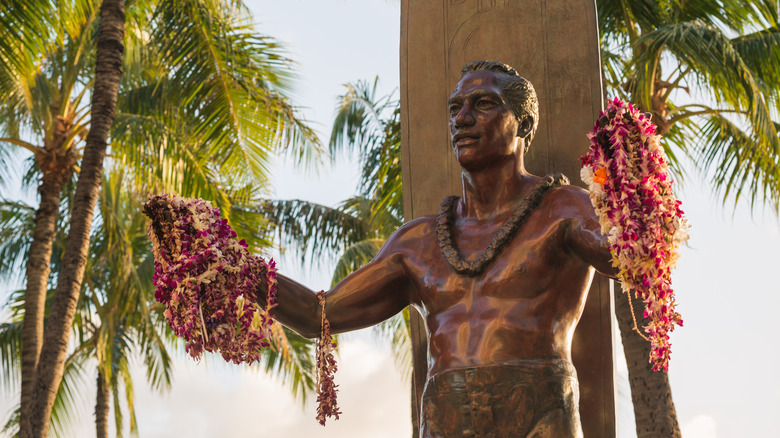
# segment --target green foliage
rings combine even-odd
[[[314,343],[310,340],[302,337],[290,329],[279,325],[274,334],[276,338],[272,349],[266,349],[263,364],[266,372],[276,375],[291,389],[293,396],[299,399],[302,403],[306,401],[307,397],[315,386],[315,370],[312,360],[315,356]]]
[[[173,344],[159,305],[154,304],[151,283],[153,268],[145,221],[138,210],[147,192],[171,192],[213,200],[240,236],[258,253],[271,244],[260,201],[266,192],[269,156],[284,152],[304,166],[318,165],[323,147],[288,98],[294,67],[277,42],[254,31],[248,11],[240,1],[206,0],[138,0],[126,2],[125,55],[115,123],[112,127],[104,183],[91,239],[87,271],[74,325],[75,339],[66,370],[81,370],[95,361],[112,394],[118,434],[128,422],[132,434],[136,430],[133,383],[128,372],[132,357],[140,357],[146,367],[147,379],[157,391],[169,387],[173,375],[169,349]],[[33,1],[4,1],[0,6],[0,110],[0,177],[13,150],[25,150],[35,158],[26,160],[25,183],[35,185],[46,171],[68,176],[62,199],[51,263],[53,279],[59,270],[73,187],[71,172],[76,172],[91,118],[89,101],[93,83],[98,0]],[[25,264],[34,225],[35,208],[19,202],[0,202],[0,277],[13,280]],[[309,344],[296,338],[293,346],[279,345],[279,352],[269,352],[268,368],[285,376],[293,375],[293,391],[302,395],[314,387],[311,368],[299,353]],[[0,337],[5,383],[18,386],[18,321],[3,324]],[[52,420],[53,428],[65,430],[80,385],[66,374]],[[22,293],[14,305],[24,306]]]
[[[331,155],[357,153],[362,169],[358,190],[359,195],[344,201],[336,209],[300,200],[268,201],[264,207],[270,222],[276,227],[277,238],[283,249],[290,249],[304,260],[319,261],[327,257],[339,257],[332,279],[333,285],[357,269],[370,262],[377,254],[386,240],[403,222],[403,206],[400,158],[400,107],[393,94],[377,98],[377,79],[372,83],[362,81],[345,85],[346,93],[340,97],[329,145]],[[397,365],[407,377],[411,375],[411,343],[409,335],[409,315],[407,310],[377,326],[377,334],[391,342]]]
[[[279,243],[284,250],[291,250],[300,256],[302,261],[308,258],[313,262],[322,260],[323,256],[338,254],[343,248],[344,243],[362,240],[369,233],[366,225],[362,220],[341,210],[301,200],[267,200],[264,205],[263,212],[270,222],[274,225]]]
[[[24,290],[14,291],[3,306],[10,312],[9,322],[0,323],[0,369],[0,388],[5,392],[13,392],[20,386],[22,327],[24,299]],[[50,428],[50,433],[55,437],[67,437],[73,424],[78,417],[78,411],[73,408],[84,402],[84,398],[80,391],[84,384],[84,364],[71,356],[66,360],[62,382],[58,390],[53,407]],[[3,424],[2,432],[14,437],[18,433],[20,409],[18,403]]]
[[[745,194],[753,207],[759,202],[780,209],[780,75],[780,7],[776,1],[764,0],[745,1],[731,0],[653,1],[599,0],[598,7],[604,69],[609,93],[638,104],[642,110],[651,112],[654,121],[665,136],[664,143],[676,172],[680,173],[676,152],[688,155],[704,175],[712,176],[712,184],[725,200],[732,195],[736,203]]]
[[[284,250],[291,250],[305,259],[318,260],[328,256],[343,256],[347,248],[364,240],[385,239],[403,223],[403,205],[400,163],[400,114],[398,101],[392,96],[376,97],[377,79],[372,84],[364,81],[345,85],[346,93],[340,97],[329,145],[331,156],[347,153],[357,153],[361,164],[362,172],[358,188],[359,195],[344,201],[336,209],[300,200],[266,201],[265,213],[276,229],[278,239]],[[368,261],[377,253],[353,252]],[[359,266],[360,261],[344,260],[345,265]]]
[[[134,67],[142,72],[144,81],[126,79],[123,84],[128,90],[121,95],[113,136],[140,147],[118,149],[116,159],[137,167],[136,179],[157,190],[184,192],[209,199],[225,201],[218,193],[222,186],[238,187],[266,184],[269,156],[276,151],[285,150],[302,164],[314,165],[322,149],[312,130],[296,116],[295,108],[285,97],[292,76],[291,61],[283,56],[283,51],[274,40],[256,34],[244,9],[224,2],[179,0],[170,2],[160,2],[150,19],[149,43],[138,50],[137,58],[144,64]],[[181,176],[185,174],[192,174],[186,181]]]
[[[346,84],[347,92],[340,98],[329,144],[329,148],[332,155],[347,151],[358,154],[362,169],[359,190],[360,196],[371,200],[370,213],[375,224],[375,228],[388,235],[387,231],[396,229],[403,222],[394,219],[403,218],[403,204],[401,184],[400,147],[400,103],[394,97],[394,93],[383,97],[377,97],[378,78],[371,84],[366,81],[359,81],[354,84]],[[351,207],[348,200],[343,209],[349,211]]]
[[[22,268],[29,246],[29,240],[23,237],[31,236],[34,225],[34,208],[20,201],[15,202],[4,200],[0,202],[0,278],[9,281],[17,281],[21,279]]]

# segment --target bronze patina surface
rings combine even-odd
[[[575,369],[570,362],[563,360],[519,361],[511,363],[488,365],[447,371],[431,377],[426,384],[422,400],[420,435],[425,438],[440,437],[522,437],[545,438],[572,437],[581,435],[578,407],[578,386]]]
[[[424,318],[429,331],[427,377],[431,386],[438,376],[450,376],[463,370],[478,377],[468,412],[477,412],[479,431],[467,423],[428,436],[523,436],[540,424],[557,437],[581,436],[576,407],[576,385],[566,384],[573,373],[562,375],[539,366],[540,374],[558,377],[536,379],[520,365],[558,363],[570,364],[573,331],[582,313],[594,270],[614,276],[604,238],[586,190],[566,185],[550,189],[527,216],[523,224],[484,270],[474,276],[458,274],[442,254],[437,236],[437,216],[426,216],[408,222],[392,235],[373,261],[349,276],[326,293],[326,311],[333,331],[337,333],[367,327],[387,319],[411,304]],[[539,116],[533,87],[509,67],[499,63],[476,62],[468,65],[448,101],[450,134],[453,151],[462,170],[462,197],[453,205],[450,229],[459,253],[467,262],[477,259],[542,179],[525,171],[524,152],[535,133]],[[305,336],[314,337],[320,333],[320,305],[314,292],[280,275],[277,307],[274,312],[276,319]],[[553,403],[545,396],[528,396],[518,402],[535,413],[527,423],[498,418],[510,411],[499,407],[512,392],[505,389],[504,378],[495,378],[492,371],[479,372],[467,370],[496,370],[498,365],[507,365],[498,376],[512,375],[513,385],[528,387],[527,394],[543,394],[551,384],[558,389]],[[422,412],[436,411],[436,405],[427,406],[423,400]],[[535,423],[537,412],[541,423]]]
[[[477,59],[499,60],[510,65],[533,83],[539,98],[539,125],[532,147],[525,157],[526,168],[534,175],[562,173],[568,176],[573,184],[581,185],[578,158],[587,148],[586,132],[590,130],[604,103],[596,8],[596,0],[401,0],[400,82],[404,213],[407,221],[437,213],[440,201],[447,196],[461,193],[461,168],[452,153],[446,125],[447,113],[442,105],[458,82],[462,66]],[[602,275],[596,274],[573,339],[572,354],[580,383],[580,410],[585,437],[615,437],[615,391],[614,378],[612,282]],[[415,372],[413,402],[420,399],[426,377],[427,355],[427,332],[424,321],[411,309]]]

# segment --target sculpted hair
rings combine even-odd
[[[538,99],[535,91],[530,81],[520,76],[516,70],[510,66],[500,62],[490,62],[482,60],[472,62],[468,64],[461,70],[462,76],[470,72],[483,71],[490,71],[502,74],[498,76],[498,84],[502,94],[513,113],[518,120],[522,120],[524,116],[529,115],[533,118],[533,126],[530,132],[525,138],[525,148],[524,153],[527,153],[528,149],[537,129],[539,116]]]

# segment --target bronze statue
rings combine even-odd
[[[538,103],[532,85],[505,64],[480,61],[468,64],[448,102],[451,142],[462,169],[463,197],[444,199],[441,215],[414,219],[393,234],[373,261],[343,280],[325,295],[325,310],[334,333],[364,328],[381,322],[412,304],[425,318],[429,334],[428,380],[423,394],[420,431],[422,437],[582,437],[578,411],[578,386],[571,360],[571,341],[595,270],[614,277],[611,257],[586,190],[567,185],[564,177],[539,178],[525,171],[524,155],[535,133],[538,120]],[[275,319],[305,336],[314,338],[320,334],[321,309],[315,292],[281,275]]]

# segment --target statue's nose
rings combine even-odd
[[[454,123],[455,127],[472,126],[475,121],[471,109],[469,105],[464,105],[456,115],[455,114]]]

